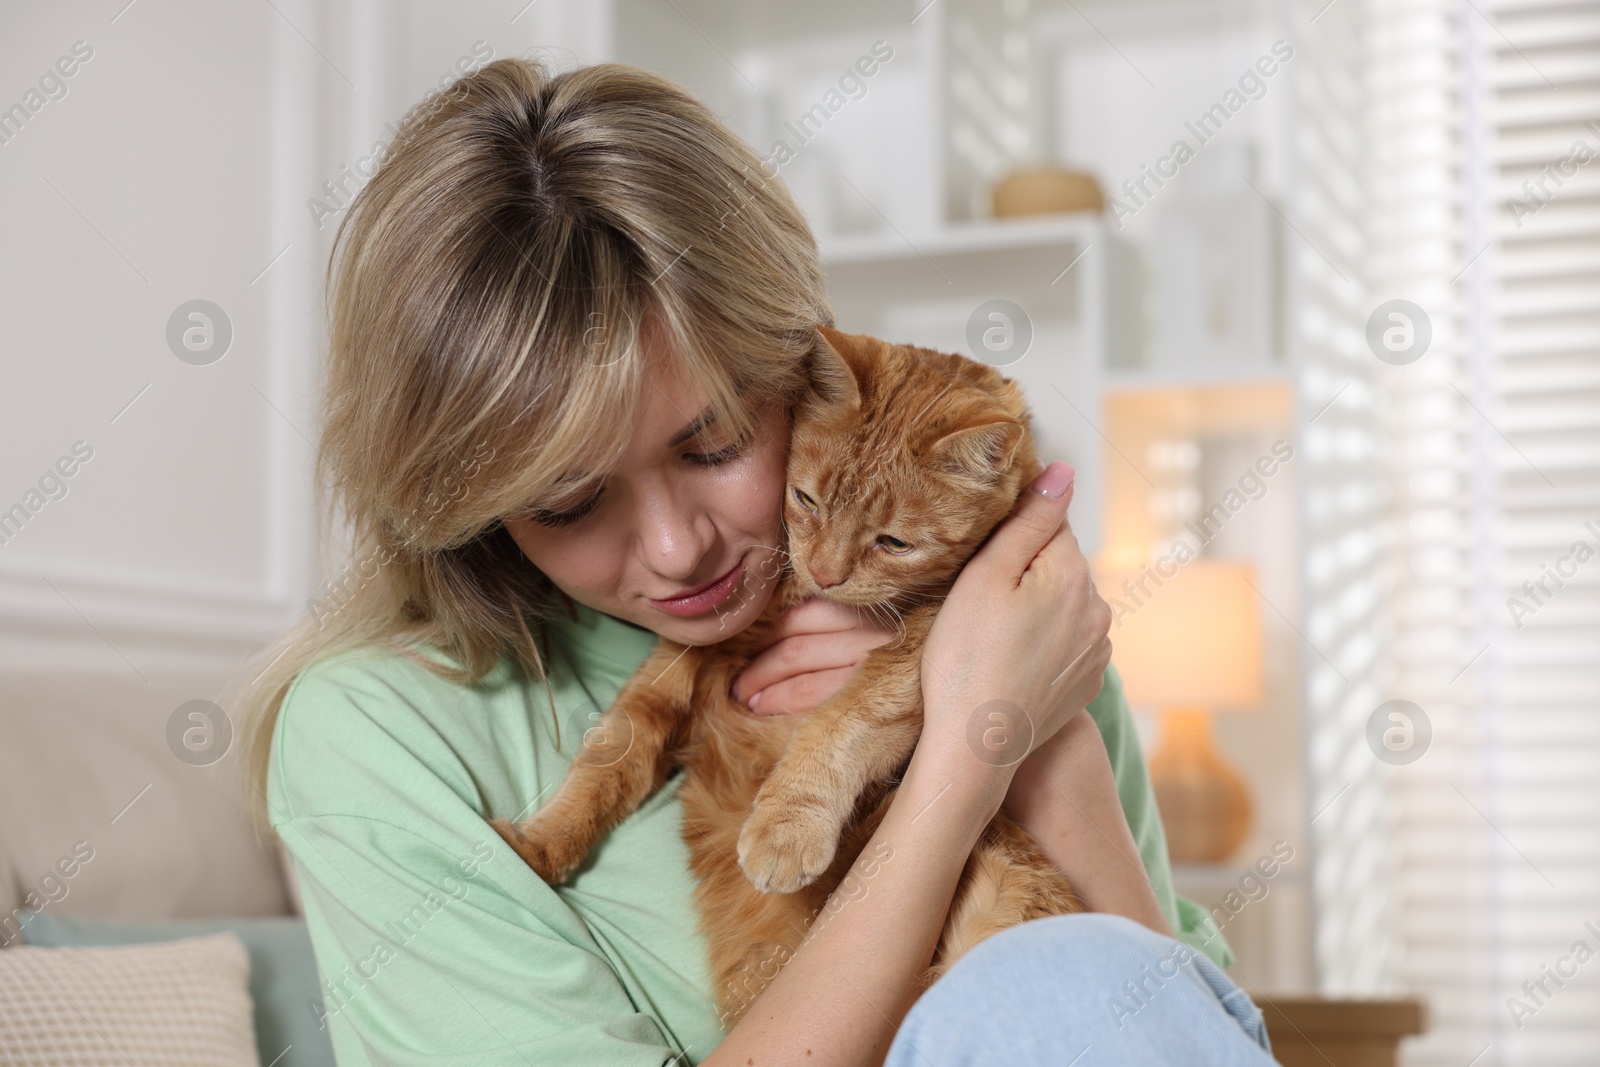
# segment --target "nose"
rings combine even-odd
[[[714,525],[697,500],[680,500],[670,491],[642,492],[638,517],[638,532],[641,556],[645,565],[655,573],[675,582],[686,582],[691,579],[716,538]]]
[[[808,563],[808,570],[815,583],[821,588],[825,589],[838,584],[840,580],[838,577],[819,571],[815,565]]]

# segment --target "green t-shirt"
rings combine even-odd
[[[302,672],[288,692],[274,736],[267,785],[271,821],[291,853],[322,982],[321,1003],[306,1006],[326,1022],[340,1065],[555,1064],[661,1065],[701,1061],[721,1039],[703,941],[697,930],[676,774],[601,843],[567,884],[549,888],[487,826],[486,817],[523,818],[562,781],[576,746],[655,645],[656,635],[581,606],[579,622],[551,625],[547,676],[560,720],[560,747],[544,685],[521,679],[508,658],[472,687],[452,683],[396,652],[359,650],[328,657]],[[1124,809],[1155,891],[1173,929],[1226,965],[1233,959],[1203,909],[1174,898],[1162,829],[1118,678],[1112,670],[1090,710],[1104,735]]]

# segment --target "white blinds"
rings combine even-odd
[[[1476,773],[1483,816],[1472,827],[1492,865],[1474,880],[1484,887],[1491,925],[1482,938],[1434,950],[1444,989],[1465,1003],[1488,1000],[1494,1013],[1485,1063],[1558,1065],[1600,1062],[1600,558],[1600,396],[1600,3],[1501,1],[1470,17],[1481,57],[1484,140],[1482,211],[1489,264],[1479,275],[1485,294],[1481,369],[1485,415],[1470,415],[1486,446],[1494,483],[1476,525],[1481,543],[1482,637],[1489,645],[1488,705],[1467,772]],[[1422,835],[1442,830],[1417,821]]]
[[[1299,382],[1306,543],[1305,677],[1318,981],[1325,993],[1346,993],[1384,987],[1390,976],[1392,912],[1386,781],[1363,741],[1366,719],[1380,697],[1387,583],[1383,565],[1384,514],[1374,389],[1375,363],[1364,343],[1363,326],[1371,303],[1364,269],[1371,259],[1368,175],[1370,89],[1366,82],[1369,22],[1361,5],[1314,0],[1296,6],[1295,172],[1290,183],[1291,228],[1282,237],[1290,284],[1291,338]]]
[[[1411,1044],[1409,1063],[1424,1064],[1502,1063],[1488,1047],[1496,1018],[1489,971],[1505,864],[1486,819],[1499,816],[1500,799],[1486,790],[1485,746],[1498,715],[1494,694],[1501,654],[1492,643],[1499,454],[1489,422],[1497,407],[1488,373],[1486,318],[1496,258],[1484,227],[1482,70],[1469,8],[1458,0],[1421,0],[1401,6],[1373,4],[1374,30],[1386,44],[1374,53],[1375,92],[1385,100],[1374,116],[1374,130],[1393,150],[1374,161],[1374,209],[1385,222],[1373,262],[1378,300],[1403,297],[1422,306],[1434,331],[1431,347],[1413,363],[1381,369],[1394,538],[1390,560],[1395,581],[1389,608],[1393,624],[1386,698],[1410,699],[1423,709],[1433,731],[1429,749],[1413,763],[1383,768],[1391,786],[1390,845],[1395,857],[1396,984],[1427,996],[1432,1016],[1430,1034]]]
[[[1308,635],[1348,678],[1309,682],[1313,811],[1336,798],[1312,826],[1318,848],[1318,971],[1328,992],[1405,988],[1426,994],[1434,1011],[1431,1034],[1410,1046],[1409,1063],[1452,1066],[1600,1064],[1600,4],[1555,0],[1399,0],[1326,8],[1313,0],[1303,49],[1348,62],[1365,137],[1358,177],[1366,306],[1357,315],[1307,280],[1299,327],[1306,407],[1313,411],[1340,359],[1309,339],[1313,325],[1346,335],[1383,301],[1406,298],[1422,308],[1434,333],[1427,353],[1403,366],[1379,363],[1362,337],[1349,362],[1368,361],[1372,393],[1359,376],[1307,433],[1308,452],[1319,437],[1377,442],[1376,480],[1352,464],[1310,467]],[[1409,764],[1380,761],[1357,726],[1381,700],[1413,700],[1433,727],[1427,753]],[[1366,568],[1342,528],[1317,524],[1319,498],[1363,499],[1380,496],[1387,523],[1373,523],[1382,563]],[[1382,599],[1365,624],[1383,652],[1370,664],[1351,651],[1361,643],[1339,627],[1376,589]],[[1308,79],[1303,126],[1338,128],[1338,91]],[[1341,172],[1320,173],[1314,138],[1302,133],[1306,196],[1315,205]],[[1307,237],[1332,243],[1338,230],[1307,215]],[[1319,582],[1322,554],[1342,561]],[[1363,682],[1378,690],[1363,706]]]

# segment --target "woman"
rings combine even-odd
[[[1072,470],[1053,463],[962,573],[926,645],[924,732],[888,816],[809,937],[729,1033],[717,1017],[694,917],[675,777],[605,840],[567,885],[546,887],[484,822],[527,814],[560,782],[576,746],[660,635],[693,645],[746,627],[764,608],[771,583],[718,579],[766,573],[779,548],[788,431],[816,324],[832,322],[814,242],[793,202],[744,145],[676,86],[634,68],[601,65],[551,77],[519,59],[494,63],[416,108],[342,226],[331,271],[331,353],[322,459],[357,540],[356,562],[325,589],[302,628],[269,653],[253,699],[252,763],[265,818],[291,851],[324,984],[319,1012],[343,1064],[935,1063],[975,1058],[1064,1063],[1093,1043],[1110,1062],[1265,1063],[1259,1015],[1210,960],[1170,937],[1175,930],[1226,963],[1226,948],[1198,910],[1173,901],[1160,826],[1109,657],[1108,615],[1065,520]],[[965,858],[983,825],[1002,807],[1031,830],[1095,913],[1028,924],[982,943],[910,1012]],[[787,614],[778,639],[739,679],[736,695],[760,714],[806,711],[821,703],[889,633],[825,602],[809,602]],[[965,738],[971,709],[999,697],[1029,709],[1036,734],[1030,755],[1005,768],[975,757]]]

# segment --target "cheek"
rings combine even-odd
[[[769,428],[769,435],[764,435],[765,443],[746,465],[742,476],[719,488],[717,499],[723,504],[717,510],[728,519],[731,526],[754,533],[764,538],[778,535],[786,505],[788,453],[788,436],[786,424],[780,423]]]
[[[528,521],[514,525],[508,522],[507,527],[526,558],[561,589],[581,602],[589,604],[614,592],[620,577],[620,553],[604,549],[605,531],[600,524],[584,529],[582,536],[566,530],[544,528]]]
[[[764,545],[776,545],[781,537],[784,484],[782,464],[776,467],[763,463],[750,463],[741,476],[721,481],[700,497],[701,505],[719,530],[723,540],[733,542],[753,542]]]

